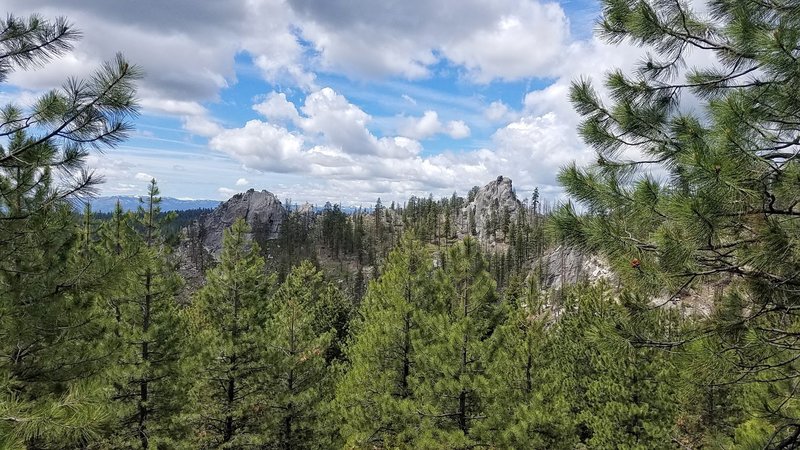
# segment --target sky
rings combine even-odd
[[[580,120],[568,101],[570,82],[590,77],[602,92],[603,74],[615,68],[631,68],[641,52],[632,46],[608,46],[592,34],[600,7],[596,0],[565,0],[559,3],[530,0],[70,0],[4,0],[8,12],[20,16],[37,13],[47,18],[65,16],[84,34],[71,53],[39,69],[14,72],[0,88],[0,100],[27,104],[43,91],[59,86],[69,77],[85,77],[119,51],[146,73],[138,89],[141,111],[131,137],[119,147],[89,156],[89,167],[105,177],[101,195],[142,195],[150,178],[157,178],[163,196],[223,200],[248,189],[267,189],[282,199],[320,204],[327,201],[355,205],[404,200],[413,195],[449,196],[454,190],[463,195],[474,185],[483,185],[501,175],[511,178],[519,196],[528,196],[535,187],[553,199],[563,195],[556,179],[559,169],[573,161],[583,165],[592,161],[594,153],[579,138],[576,128]]]

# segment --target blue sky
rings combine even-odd
[[[16,72],[0,88],[0,99],[25,104],[47,89],[59,86],[67,76],[84,77],[119,50],[147,72],[139,88],[142,110],[132,137],[118,148],[90,157],[89,165],[106,178],[101,194],[142,194],[150,176],[158,179],[163,196],[220,199],[250,188],[266,189],[297,202],[367,204],[378,198],[401,201],[412,195],[446,195],[488,182],[498,175],[511,176],[519,193],[526,196],[535,187],[556,198],[561,194],[555,178],[560,167],[572,161],[588,162],[592,155],[574,131],[579,120],[567,101],[569,83],[580,76],[600,79],[605,71],[635,62],[636,49],[606,46],[591,35],[600,8],[595,0],[544,2],[532,0],[413,0],[377,2],[365,0],[196,0],[109,2],[102,0],[9,0],[9,12],[20,15],[67,16],[85,35],[71,54],[33,72]]]

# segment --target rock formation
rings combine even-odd
[[[505,213],[512,219],[523,209],[523,205],[517,198],[510,178],[500,176],[481,188],[477,192],[461,211],[460,230],[461,236],[474,235],[482,242],[493,242],[498,230],[502,228],[501,222]]]
[[[541,288],[546,289],[554,288],[558,289],[562,287],[580,282],[588,282],[593,283],[601,280],[614,281],[615,276],[608,262],[596,255],[587,254],[571,247],[558,246],[545,254],[542,258],[541,263],[535,262],[532,274],[541,274]]]
[[[197,234],[205,250],[218,259],[222,246],[224,230],[231,226],[237,219],[244,218],[252,230],[252,237],[256,242],[263,243],[268,240],[277,239],[279,234],[280,228],[287,213],[284,207],[275,195],[265,190],[257,191],[251,189],[246,192],[237,194],[216,208],[210,213],[201,217],[196,225],[198,227]]]
[[[179,272],[186,282],[179,296],[181,302],[189,302],[191,293],[203,285],[205,279],[204,272],[215,264],[221,253],[224,231],[240,218],[244,218],[251,228],[251,238],[262,245],[268,240],[277,239],[283,222],[287,215],[286,209],[274,195],[266,190],[258,191],[251,189],[247,192],[237,194],[208,213],[203,215],[189,226],[182,230],[180,243],[176,250]]]

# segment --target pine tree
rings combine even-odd
[[[551,312],[544,304],[544,296],[537,291],[526,290],[521,283],[513,283],[504,293],[510,311],[508,317],[493,334],[490,343],[490,352],[486,364],[487,381],[482,388],[482,395],[487,399],[486,419],[478,431],[483,440],[499,448],[574,448],[576,440],[572,432],[570,410],[562,384],[563,374],[555,364],[555,356],[552,351],[552,341],[557,338],[547,328],[553,320]]]
[[[556,359],[555,363],[560,373],[559,382],[569,408],[572,430],[568,436],[591,448],[673,448],[672,435],[677,404],[675,399],[678,373],[669,355],[658,349],[633,344],[626,339],[631,332],[641,335],[648,335],[653,339],[669,340],[670,323],[676,321],[671,311],[652,310],[638,297],[625,294],[617,302],[606,285],[588,287],[579,286],[568,289],[564,301],[564,314],[559,318],[551,349]]]
[[[104,341],[102,298],[115,276],[94,244],[93,229],[76,227],[68,198],[90,191],[99,180],[84,168],[89,148],[112,147],[123,139],[129,127],[127,120],[136,113],[134,82],[140,71],[120,57],[104,66],[87,81],[72,80],[61,89],[43,94],[29,109],[12,103],[0,109],[0,236],[0,345],[0,446],[15,447],[79,446],[96,437],[106,416],[98,380],[114,351]],[[70,50],[79,33],[63,17],[50,22],[38,16],[23,19],[10,15],[0,23],[0,82],[15,70],[35,67]]]
[[[264,275],[264,259],[259,254],[259,246],[248,237],[249,230],[245,220],[239,219],[225,232],[219,265],[208,272],[205,286],[196,293],[192,310],[197,357],[198,382],[193,391],[194,402],[193,407],[196,416],[197,444],[206,447],[236,447],[259,444],[262,440],[264,420],[273,412],[268,411],[264,385],[265,373],[269,367],[265,327],[268,317],[268,289],[275,279]]]
[[[178,419],[185,401],[181,398],[186,389],[180,363],[186,349],[185,327],[179,312],[176,298],[182,283],[169,259],[162,232],[163,227],[171,218],[161,215],[159,191],[155,180],[151,180],[148,190],[132,230],[119,230],[129,224],[121,223],[120,210],[115,213],[110,223],[114,248],[127,248],[126,253],[120,252],[120,264],[128,263],[126,275],[130,278],[120,299],[114,298],[116,328],[120,349],[119,360],[114,369],[115,401],[119,404],[116,413],[119,421],[114,446],[136,446],[146,449],[166,443],[175,438],[181,438],[178,428]],[[135,254],[132,260],[125,261],[131,251]]]
[[[597,163],[587,168],[568,167],[559,176],[568,193],[584,205],[585,215],[568,205],[556,215],[555,222],[566,242],[607,256],[628,287],[675,300],[688,289],[711,282],[725,287],[726,302],[737,306],[702,333],[716,332],[739,359],[727,382],[768,382],[776,378],[797,380],[800,376],[795,341],[798,324],[794,312],[800,298],[800,261],[798,200],[800,113],[797,108],[800,83],[800,16],[795,2],[709,1],[708,15],[697,14],[684,3],[605,0],[600,35],[613,44],[625,40],[651,51],[634,73],[612,72],[605,80],[612,100],[607,104],[585,79],[574,84],[570,95],[577,111],[585,117],[579,133],[597,151]],[[789,438],[788,445],[800,445],[800,414],[768,409],[761,412],[775,419],[775,443]],[[710,64],[686,70],[685,56],[691,51],[702,53]],[[791,390],[775,394],[787,405],[798,402]],[[700,107],[686,108],[684,99],[699,98]],[[629,160],[622,155],[634,153],[642,155]]]
[[[485,416],[486,399],[481,394],[481,387],[486,383],[485,372],[489,347],[487,340],[501,320],[501,313],[495,294],[495,284],[487,270],[486,263],[474,239],[468,238],[449,250],[443,269],[437,275],[437,302],[434,310],[425,315],[422,326],[424,343],[424,348],[416,362],[418,368],[411,385],[420,403],[420,413],[423,418],[419,440],[416,445],[422,447],[429,447],[438,442],[450,448],[465,448],[479,443],[478,437],[471,434]]]
[[[326,354],[336,333],[333,327],[320,331],[320,316],[314,314],[317,307],[322,275],[307,261],[293,269],[274,296],[272,307],[273,311],[266,327],[269,367],[265,383],[262,387],[267,393],[270,409],[268,417],[268,440],[274,448],[289,449],[320,448],[316,445],[326,434],[322,428],[322,406],[332,389],[327,374]]]
[[[341,431],[348,447],[376,446],[382,447],[407,446],[415,439],[418,426],[418,407],[412,385],[417,365],[418,354],[422,349],[420,321],[430,310],[435,293],[431,276],[433,272],[432,259],[420,242],[406,235],[402,239],[398,247],[390,253],[383,274],[370,284],[359,311],[360,319],[353,324],[352,341],[345,351],[351,365],[336,388],[336,399],[342,419]]]
[[[2,246],[7,251],[0,266],[0,343],[0,353],[7,356],[0,360],[0,412],[5,419],[0,423],[0,434],[11,448],[26,445],[35,447],[59,443],[76,444],[89,437],[95,438],[104,421],[106,412],[103,406],[101,376],[111,361],[115,348],[105,343],[102,299],[116,275],[97,250],[93,236],[87,236],[80,224],[74,222],[71,205],[62,203],[44,208],[35,196],[25,198],[22,208],[13,207],[8,214],[23,214],[35,210],[23,223],[5,223],[5,230],[11,239]],[[39,178],[39,188],[46,192],[50,187],[47,178]]]

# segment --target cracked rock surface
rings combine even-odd
[[[221,253],[224,230],[231,226],[237,219],[244,218],[252,230],[251,238],[260,243],[278,238],[281,225],[287,214],[286,210],[274,194],[266,190],[258,191],[251,189],[246,192],[237,194],[200,219],[198,224],[202,241],[204,248],[217,259]]]

